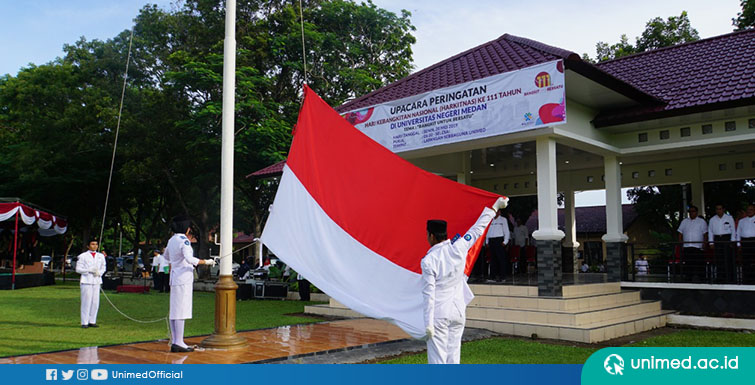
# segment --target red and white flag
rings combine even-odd
[[[474,224],[483,208],[492,206],[498,195],[458,183],[422,170],[396,155],[353,127],[305,85],[305,96],[296,127],[294,138],[276,197],[262,236],[263,243],[278,257],[335,300],[364,315],[393,322],[415,338],[425,335],[422,307],[420,262],[429,248],[426,230],[427,219],[443,219],[448,221],[448,236],[462,235]],[[469,274],[484,237],[469,252],[465,273]]]

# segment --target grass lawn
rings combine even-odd
[[[634,347],[751,347],[755,346],[755,334],[744,332],[736,332],[717,330],[709,330],[679,329],[676,333],[672,333],[653,337],[627,345],[625,346]]]
[[[598,350],[598,348],[589,348],[551,344],[512,338],[499,337],[485,339],[469,342],[462,344],[461,357],[461,364],[583,364],[592,353]],[[427,364],[427,353],[419,353],[399,357],[380,362],[386,364]]]
[[[166,321],[144,324],[131,321],[118,314],[101,295],[97,324],[101,327],[94,329],[80,329],[80,294],[78,282],[59,283],[53,286],[29,288],[12,291],[6,290],[0,291],[0,357],[69,349],[81,347],[163,339],[170,337]],[[290,316],[286,314],[303,312],[304,306],[312,302],[268,300],[237,301],[237,330],[248,330],[320,321],[314,318]],[[147,320],[159,319],[167,316],[169,305],[169,294],[152,292],[148,294],[124,293],[118,294],[107,292],[111,300],[123,312],[136,319]],[[193,319],[187,321],[185,336],[211,334],[214,329],[214,293],[194,292],[193,303]]]
[[[530,341],[518,338],[495,337],[487,339],[469,342],[462,345],[461,358],[461,364],[583,364],[592,353],[596,351],[601,347],[570,346],[562,343],[557,344],[537,341]],[[755,334],[715,330],[677,329],[670,333],[656,336],[624,345],[630,347],[750,347],[755,346]],[[417,354],[405,355],[380,362],[386,364],[427,364],[427,353],[418,353]]]

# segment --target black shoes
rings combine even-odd
[[[89,327],[89,325],[81,325],[81,328],[85,329]]]
[[[89,325],[88,323],[88,327],[92,328],[96,328],[100,327],[96,324],[94,324],[90,323]]]
[[[171,346],[171,352],[193,352],[195,348],[191,347],[186,347],[186,348],[173,344]]]

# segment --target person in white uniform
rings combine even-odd
[[[732,242],[736,240],[735,220],[730,215],[726,213],[722,204],[716,204],[715,207],[716,214],[709,220],[708,227],[708,236],[709,246],[714,249],[715,254],[716,276],[718,281],[722,283],[735,283],[734,266],[734,250]]]
[[[502,210],[498,210],[497,214],[490,224],[486,237],[486,243],[491,249],[491,277],[496,276],[498,281],[505,280],[511,273],[511,266],[506,248],[510,240],[509,222]]]
[[[191,220],[185,216],[177,216],[172,219],[171,229],[174,234],[170,239],[165,249],[164,256],[170,263],[170,302],[169,321],[172,338],[171,343],[171,352],[191,352],[195,349],[186,345],[183,339],[185,320],[192,318],[193,273],[194,267],[200,264],[215,266],[215,261],[211,259],[205,260],[194,257],[189,236],[191,236]]]
[[[749,284],[755,283],[755,268],[753,264],[755,261],[755,205],[749,204],[746,210],[746,216],[740,219],[737,226],[737,236],[738,246],[741,248],[743,284]]]
[[[98,244],[98,240],[90,240],[88,244],[88,251],[80,254],[77,259],[76,268],[76,272],[81,275],[80,281],[81,301],[80,315],[82,328],[97,327],[97,317],[99,306],[99,293],[102,282],[102,276],[106,270],[106,263],[105,256],[101,253],[97,252]]]
[[[161,288],[161,292],[170,292],[169,280],[170,264],[163,254],[158,255],[158,276],[161,276],[160,280],[162,284]],[[163,251],[164,254],[164,248]]]
[[[692,204],[688,209],[689,217],[682,221],[678,229],[679,236],[679,241],[683,241],[683,257],[685,273],[688,279],[694,281],[701,281],[705,275],[705,270],[702,249],[705,242],[705,235],[708,231],[708,227],[706,221],[702,218],[698,216],[698,208]]]
[[[456,237],[452,240],[447,239],[447,223],[443,220],[427,220],[427,239],[431,247],[421,261],[422,277],[423,313],[426,330],[426,335],[429,364],[460,364],[461,338],[464,330],[466,306],[473,296],[467,284],[464,272],[468,250],[483,233],[490,223],[498,210],[506,207],[508,199],[500,197],[491,208],[486,207],[476,222],[463,237]]]

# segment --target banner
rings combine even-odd
[[[564,73],[563,62],[559,60],[541,64],[515,71],[500,74],[358,110],[350,111],[342,115],[348,121],[371,138],[395,153],[493,136],[558,124],[566,123]]]
[[[226,383],[233,384],[281,383],[296,382],[301,379],[309,385],[338,385],[342,384],[385,385],[388,381],[391,385],[416,384],[420,378],[422,383],[467,383],[472,378],[491,379],[495,382],[506,384],[551,384],[566,385],[579,384],[580,365],[288,365],[284,367],[277,365],[172,365],[168,364],[156,365],[147,364],[117,365],[50,365],[0,365],[0,373],[4,384],[45,385],[63,384],[92,385],[121,384],[135,385],[170,384],[181,385]]]
[[[591,355],[583,367],[581,379],[583,384],[660,384],[664,385],[673,384],[737,384],[752,383],[755,373],[755,348],[745,347],[618,347],[602,349]]]

